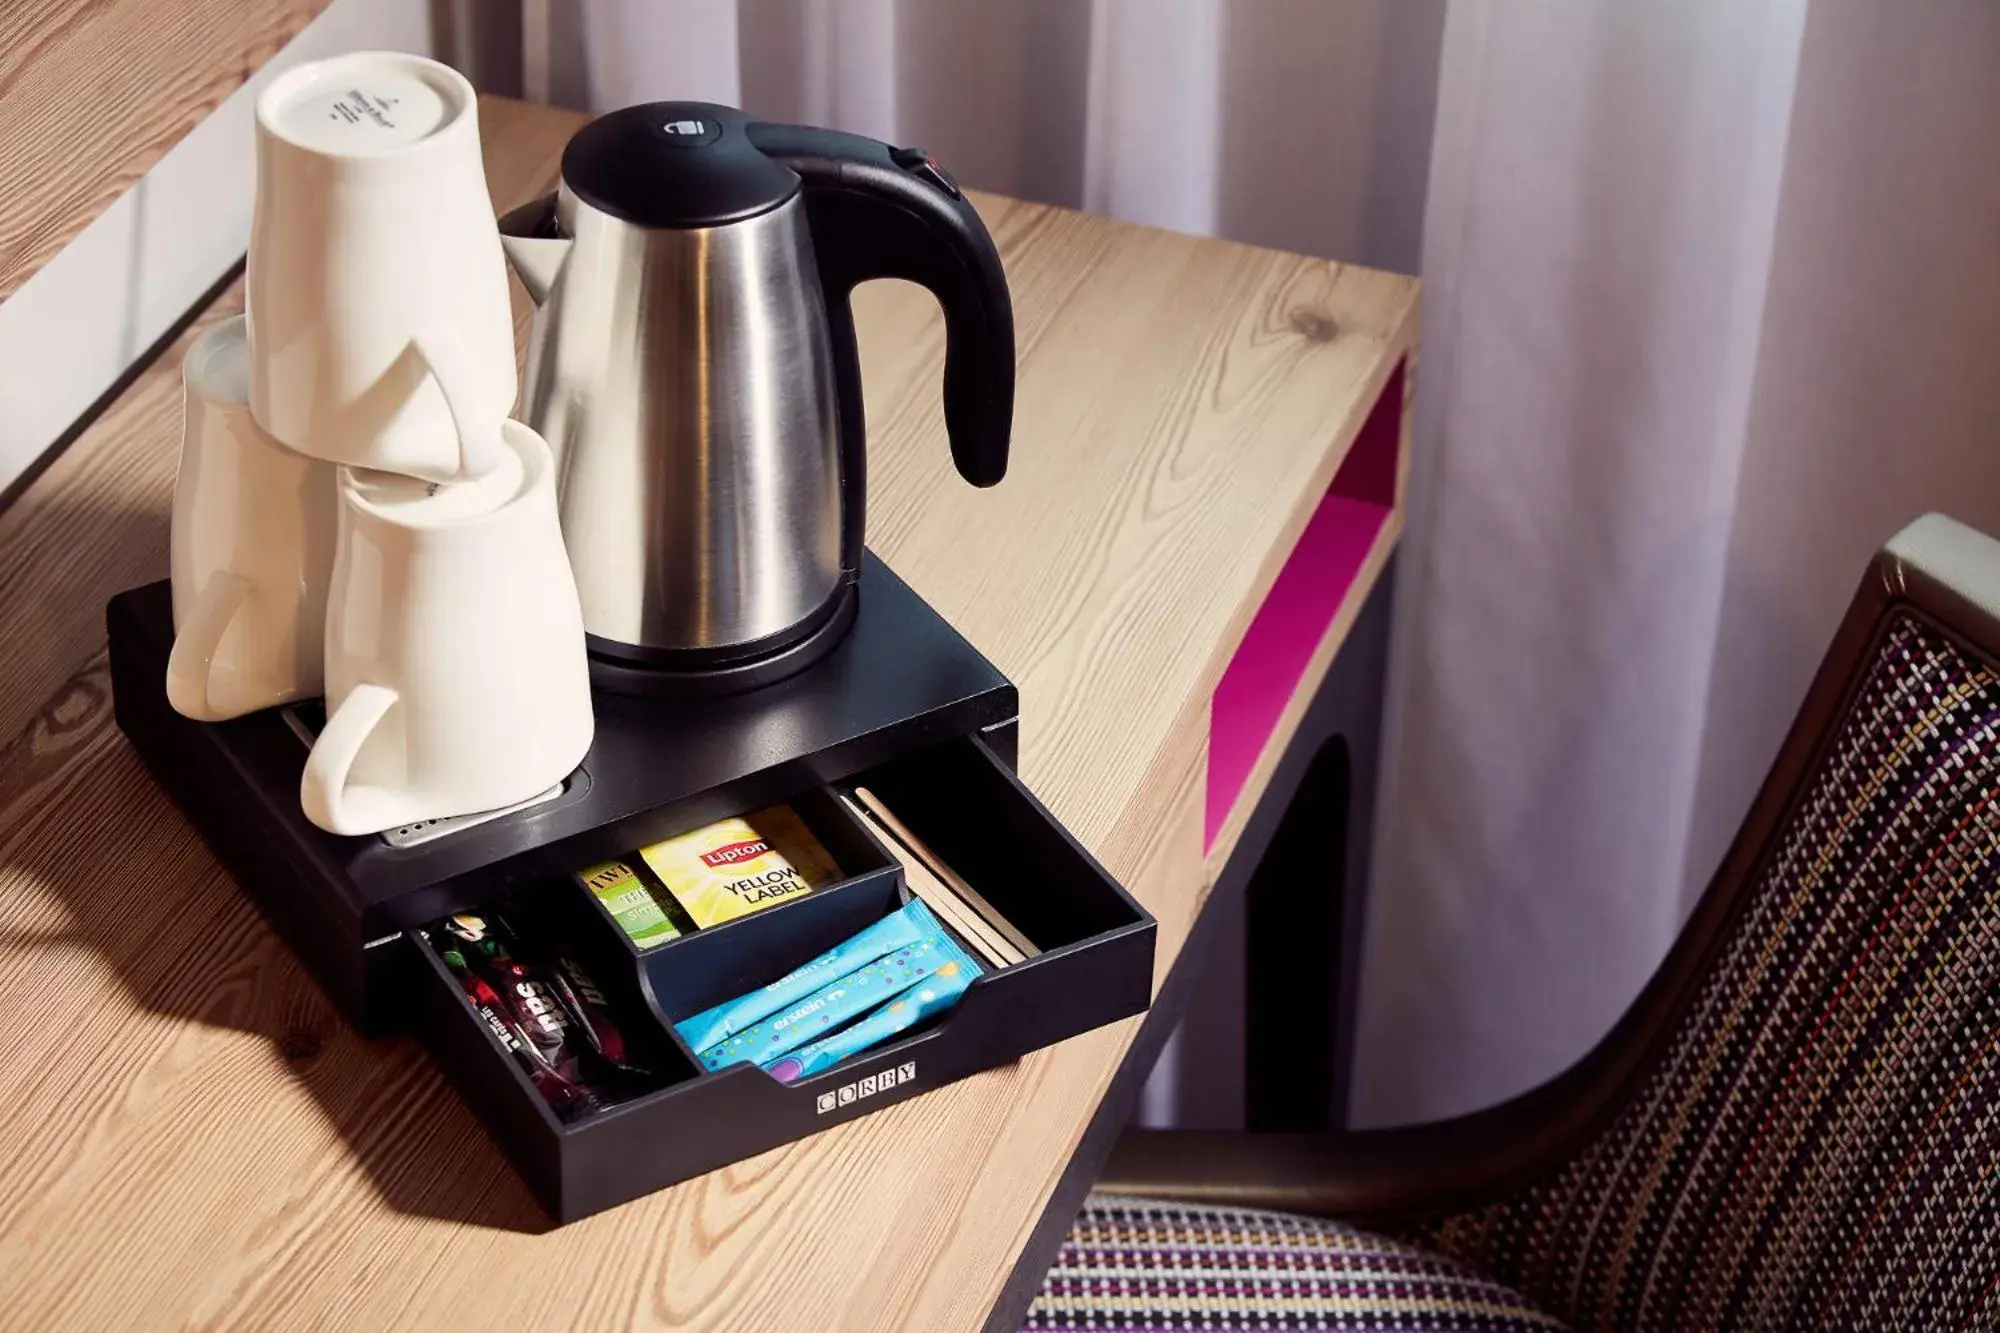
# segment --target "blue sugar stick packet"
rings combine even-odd
[[[940,928],[927,907],[914,898],[909,904],[764,987],[728,1001],[679,1022],[675,1029],[697,1055],[741,1032],[828,984],[898,949],[912,945]]]
[[[825,985],[800,1001],[701,1051],[698,1057],[707,1069],[716,1070],[741,1062],[762,1062],[826,1034],[902,992],[943,966],[965,958],[955,942],[934,922],[918,941],[897,949]]]
[[[979,974],[979,967],[961,954],[959,959],[941,966],[937,971],[850,1026],[766,1062],[762,1066],[781,1083],[790,1083],[828,1068],[851,1055],[863,1052],[896,1036],[932,1014],[951,1008]]]

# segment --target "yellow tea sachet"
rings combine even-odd
[[[833,860],[790,806],[775,806],[737,817],[643,848],[639,855],[697,925],[706,928],[808,893],[838,876]]]

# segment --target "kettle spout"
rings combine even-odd
[[[555,196],[551,194],[522,206],[501,217],[498,223],[502,248],[530,297],[538,307],[546,301],[568,257],[573,241],[561,235],[555,220]]]

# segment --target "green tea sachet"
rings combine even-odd
[[[610,861],[575,872],[573,878],[597,898],[637,948],[648,949],[678,938],[682,932],[635,869],[624,861]]]

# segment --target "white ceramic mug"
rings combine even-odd
[[[222,720],[322,692],[324,617],[335,543],[335,466],[285,450],[256,425],[247,403],[248,355],[243,318],[218,323],[191,347],[184,361],[184,433],[172,509],[170,566],[175,637],[167,672],[168,701],[183,715],[202,721]]]
[[[326,675],[328,719],[308,758],[301,786],[302,810],[315,825],[337,834],[363,834],[429,819],[490,810],[525,800],[561,781],[580,763],[592,740],[594,727],[581,607],[559,528],[551,454],[545,441],[524,424],[505,422],[503,462],[476,480],[442,484],[347,468],[340,471],[338,543],[327,616]]]
[[[282,444],[328,461],[440,480],[481,473],[500,459],[499,427],[517,396],[516,360],[506,267],[483,170],[473,89],[464,77],[443,64],[405,53],[363,52],[301,66],[284,73],[261,94],[256,106],[257,182],[245,286],[252,345],[251,401],[257,420]]]

